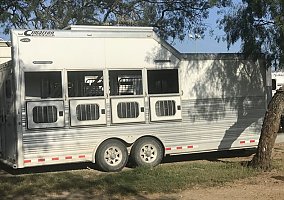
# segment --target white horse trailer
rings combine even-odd
[[[160,163],[164,155],[185,154],[234,149],[252,148],[257,146],[264,114],[267,106],[268,92],[271,88],[271,81],[265,68],[261,63],[246,60],[239,54],[186,54],[178,52],[173,47],[157,37],[152,28],[142,27],[109,27],[87,26],[72,26],[65,30],[12,30],[12,61],[1,65],[0,77],[1,83],[0,92],[1,118],[1,160],[15,168],[75,162],[94,162],[104,171],[117,171],[122,169],[130,158],[139,166],[154,166]]]

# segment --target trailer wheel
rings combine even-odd
[[[96,153],[96,162],[100,168],[104,171],[109,172],[114,172],[119,171],[123,169],[127,163],[128,159],[128,153],[126,147],[121,141],[114,139],[109,139],[111,140],[107,140],[100,145]]]
[[[159,141],[156,140],[156,139],[148,137],[144,137],[135,142],[135,143],[131,151],[131,158],[135,163],[138,166],[144,166],[153,167],[159,165],[163,157],[163,148]]]

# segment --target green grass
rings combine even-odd
[[[78,170],[62,172],[56,172],[39,174],[35,174],[12,176],[4,176],[0,177],[0,198],[5,199],[25,198],[29,199],[33,196],[35,199],[44,198],[55,198],[54,196],[50,197],[49,194],[57,194],[56,199],[67,199],[69,194],[80,194],[82,198],[89,198],[85,195],[101,195],[106,194],[110,196],[125,196],[138,195],[142,193],[151,193],[162,192],[164,193],[175,192],[196,186],[207,187],[221,185],[227,182],[256,175],[258,171],[242,166],[238,163],[206,162],[191,162],[185,163],[164,164],[152,169],[148,168],[138,168],[131,170],[127,170],[117,173],[103,173],[99,174],[93,170]],[[59,196],[64,193],[68,196]]]

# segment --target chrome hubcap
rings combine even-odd
[[[150,163],[155,161],[157,157],[157,151],[156,147],[150,144],[147,144],[142,147],[140,152],[140,156],[143,161],[147,163]]]
[[[118,165],[122,160],[122,152],[119,148],[115,147],[109,147],[105,152],[104,156],[105,160],[109,165],[114,166]]]

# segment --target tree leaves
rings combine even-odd
[[[130,26],[151,26],[156,27],[158,33],[162,38],[167,39],[171,38],[172,40],[177,39],[183,40],[187,33],[191,32],[202,35],[207,27],[203,19],[207,18],[209,9],[213,6],[224,6],[231,1],[225,0],[191,0],[181,1],[169,0],[167,1],[139,0],[54,0],[47,1],[41,0],[22,0],[18,1],[10,0],[2,0],[0,7],[1,14],[0,17],[0,25],[5,28],[6,34],[11,27],[19,28],[56,29],[61,29],[71,24],[111,25]]]
[[[274,67],[275,69],[282,68],[284,60],[283,54],[284,44],[283,39],[284,27],[283,29],[284,18],[283,13],[284,5],[284,1],[268,0],[243,0],[242,3],[231,5],[230,12],[227,12],[222,20],[220,20],[220,24],[226,34],[226,39],[228,43],[228,47],[240,40],[242,41],[242,52],[248,57],[256,59],[264,57],[266,61],[267,67]]]

